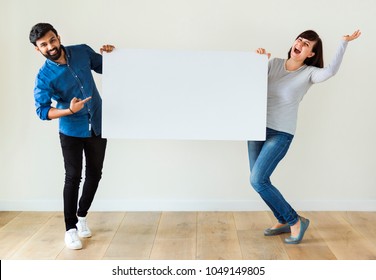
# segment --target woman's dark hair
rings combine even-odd
[[[57,37],[58,35],[58,34],[54,27],[50,24],[48,23],[39,23],[35,25],[34,25],[31,30],[29,36],[29,38],[30,42],[36,46],[36,41],[44,36],[50,31],[54,32]]]
[[[316,32],[312,30],[306,30],[297,36],[296,39],[301,38],[302,38],[306,39],[310,41],[314,41],[315,43],[311,51],[315,53],[314,57],[306,58],[305,62],[303,63],[309,66],[314,66],[319,68],[323,68],[324,67],[323,54],[322,40]],[[290,49],[288,53],[288,58],[290,58],[291,48]]]

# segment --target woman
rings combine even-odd
[[[300,102],[312,84],[323,82],[336,74],[339,68],[348,43],[360,36],[361,32],[357,30],[351,35],[347,35],[343,37],[332,63],[327,67],[323,68],[323,59],[322,42],[317,33],[311,30],[307,30],[299,35],[296,39],[288,53],[288,59],[274,58],[269,61],[268,74],[268,95],[266,141],[248,141],[248,147],[251,176],[251,184],[272,211],[277,220],[276,224],[263,232],[266,237],[291,232],[291,236],[285,239],[286,244],[297,244],[301,242],[309,224],[309,220],[300,216],[296,212],[283,197],[276,187],[271,184],[270,177],[279,162],[286,154],[293,139],[296,127],[298,107]],[[256,52],[270,56],[264,49],[260,48]]]

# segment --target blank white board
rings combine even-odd
[[[146,50],[134,49],[115,49],[112,53],[104,53],[103,64],[102,91],[103,103],[103,136],[107,138],[138,139],[218,140],[264,140],[266,123],[267,60],[266,56],[248,52],[198,51]]]

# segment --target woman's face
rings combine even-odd
[[[307,58],[313,57],[316,53],[312,52],[313,47],[316,42],[305,39],[301,37],[298,37],[293,44],[290,54],[291,58],[293,58],[300,61],[304,61]]]

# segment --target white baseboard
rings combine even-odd
[[[269,210],[263,201],[253,200],[226,201],[224,200],[208,200],[202,201],[196,200],[192,201],[166,200],[168,201],[158,200],[94,200],[91,211],[262,211]],[[295,210],[300,211],[376,211],[376,200],[352,200],[330,201],[318,200],[316,201],[296,201],[291,203]],[[26,200],[14,201],[0,200],[0,211],[62,211],[63,205],[61,200]]]

